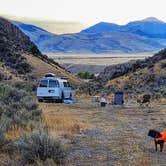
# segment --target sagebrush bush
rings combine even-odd
[[[31,93],[35,92],[35,91],[37,87],[37,82],[12,82],[11,86],[15,87],[17,89],[23,89],[29,93]]]
[[[20,54],[14,52],[8,48],[6,46],[4,43],[1,43],[0,47],[1,49],[0,54],[1,52],[2,56],[0,56],[0,61],[2,62],[7,66],[8,66],[13,69],[18,73],[21,74],[25,74],[31,72],[32,68],[30,64],[28,63],[27,62],[26,58],[25,58]]]
[[[7,142],[5,136],[4,130],[2,126],[0,126],[0,150]]]
[[[164,62],[162,63],[161,64],[161,68],[166,68],[166,63]]]
[[[0,72],[0,81],[4,80],[5,78],[5,77],[4,73]]]
[[[66,153],[61,143],[50,137],[48,131],[44,130],[39,130],[31,133],[31,135],[26,135],[24,136],[16,142],[17,147],[21,154],[22,160],[26,163],[32,164],[37,162],[38,160],[45,161],[49,159],[51,159],[58,165],[63,164],[65,161]]]
[[[94,79],[95,77],[96,76],[92,73],[90,73],[87,71],[85,72],[80,72],[76,75],[80,78],[83,79]]]
[[[30,123],[32,124],[34,120],[34,122],[39,122],[41,115],[41,110],[38,109],[38,104],[35,102],[34,102],[32,97],[28,92],[24,90],[20,90],[16,88],[14,88],[9,85],[7,85],[1,84],[0,89],[0,118],[2,119],[6,119],[6,125],[7,129],[11,127],[10,126],[14,125],[18,126],[22,126],[24,127]]]

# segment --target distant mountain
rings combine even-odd
[[[30,38],[34,43],[38,43],[43,40],[46,40],[55,35],[39,27],[33,25],[27,24],[21,23],[23,22],[13,21],[12,23],[21,29],[26,35],[30,37]]]
[[[126,25],[121,27],[121,30],[124,31],[125,31],[137,34],[143,36],[145,36],[151,38],[161,38],[166,39],[166,23],[163,22],[155,18],[150,17],[150,18],[145,19],[140,21],[131,22]]]
[[[86,29],[81,31],[81,33],[99,33],[106,32],[110,32],[114,31],[119,30],[119,29],[121,26],[116,24],[104,22],[99,22],[101,23],[95,24],[95,25],[90,27]]]
[[[131,22],[125,25],[120,25],[122,26],[115,24],[102,22],[88,28],[80,32],[85,33],[100,33],[104,32],[121,31],[128,32],[137,34],[139,35],[148,37],[153,38],[166,38],[166,23],[157,19],[153,17],[148,17],[148,18],[138,21]]]
[[[163,22],[154,18],[149,18],[139,21],[131,22],[123,26],[118,25],[110,23],[101,22],[80,32],[81,33],[57,35],[50,33],[42,29],[35,26],[22,23],[18,22],[13,23],[18,26],[23,32],[29,36],[31,40],[35,43],[42,52],[61,53],[128,53],[149,52],[156,51],[165,47],[166,45],[166,23]]]

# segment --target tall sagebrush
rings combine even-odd
[[[58,165],[60,165],[64,163],[66,155],[65,151],[63,147],[60,142],[55,140],[56,139],[51,138],[48,132],[48,131],[43,130],[39,130],[31,133],[31,135],[26,135],[24,136],[16,142],[16,146],[17,146],[21,154],[23,162],[26,163],[32,164],[35,163],[40,160],[40,161],[44,161],[43,162],[49,159],[51,159]]]

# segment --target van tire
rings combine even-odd
[[[58,100],[60,101],[58,102],[63,103],[64,97],[64,93],[62,91],[61,99]]]
[[[38,99],[38,102],[43,102],[43,99]]]

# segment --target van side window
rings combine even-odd
[[[47,87],[47,85],[48,81],[46,80],[41,80],[39,84],[39,87]]]
[[[49,80],[49,87],[54,88],[52,87],[57,87],[58,84],[57,81],[53,80]]]
[[[71,87],[70,83],[68,81],[67,83],[68,87]]]
[[[69,82],[63,82],[65,88],[66,87],[71,87]]]
[[[68,86],[67,82],[63,82],[64,87],[68,87]]]

